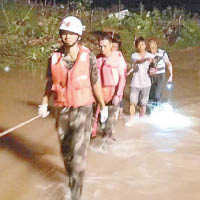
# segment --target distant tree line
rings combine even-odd
[[[181,9],[186,9],[189,11],[195,11],[200,12],[200,1],[198,0],[2,0],[0,1],[5,3],[10,2],[23,2],[39,4],[47,5],[68,4],[75,4],[80,3],[83,5],[88,8],[95,8],[99,7],[106,8],[110,8],[114,6],[118,6],[118,7],[123,9],[125,8],[133,11],[139,9],[140,5],[143,4],[146,10],[151,10],[155,7],[161,10],[166,8],[170,6],[171,7],[175,7]]]

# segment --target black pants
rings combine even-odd
[[[152,78],[152,84],[150,92],[150,100],[157,101],[155,102],[159,102],[161,101],[161,97],[165,82],[165,73],[160,73],[162,74],[155,74]]]

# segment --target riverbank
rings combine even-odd
[[[191,48],[183,50],[179,50],[169,53],[174,67],[174,86],[171,96],[171,102],[176,112],[175,124],[180,125],[169,128],[157,126],[162,119],[152,122],[151,118],[148,117],[143,120],[136,119],[132,127],[125,127],[125,117],[116,122],[115,127],[115,135],[117,142],[108,149],[104,151],[100,148],[101,144],[101,137],[98,137],[91,141],[88,156],[87,170],[84,183],[83,194],[83,200],[100,200],[104,199],[115,200],[131,200],[135,199],[140,200],[149,200],[149,198],[156,200],[186,200],[190,199],[195,200],[199,200],[199,194],[200,180],[199,171],[200,159],[199,155],[200,149],[200,136],[199,132],[200,128],[200,83],[198,74],[194,72],[198,69],[200,53],[199,48]],[[6,136],[0,138],[0,156],[1,164],[0,169],[2,172],[0,184],[1,189],[0,194],[0,199],[7,200],[33,200],[37,199],[50,200],[64,200],[64,195],[66,192],[66,178],[63,163],[60,155],[57,134],[55,128],[55,120],[54,115],[50,115],[47,119],[37,119],[29,124],[14,131]],[[1,94],[0,103],[0,130],[3,131],[37,115],[37,107],[41,101],[45,85],[45,71],[34,71],[18,69],[11,69],[8,73],[0,69],[0,90]],[[182,119],[189,121],[181,125]],[[168,118],[165,122],[170,123],[172,119]],[[125,96],[129,95],[127,89]]]

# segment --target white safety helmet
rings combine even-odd
[[[70,16],[65,18],[64,18],[59,28],[59,30],[64,30],[72,32],[80,35],[81,36],[82,36],[83,28],[82,22],[76,17],[72,16]]]

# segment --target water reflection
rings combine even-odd
[[[169,103],[165,103],[158,106],[152,111],[152,112],[148,120],[149,123],[155,126],[160,129],[165,130],[169,130],[182,129],[187,128],[191,126],[191,122],[187,116],[185,116],[174,109],[173,108]]]
[[[184,137],[185,134],[181,134],[180,132],[164,131],[162,132],[156,132],[152,133],[150,137],[148,137],[148,138],[154,146],[156,149],[156,151],[166,153],[175,152],[176,150],[177,144],[181,142],[181,141]]]

